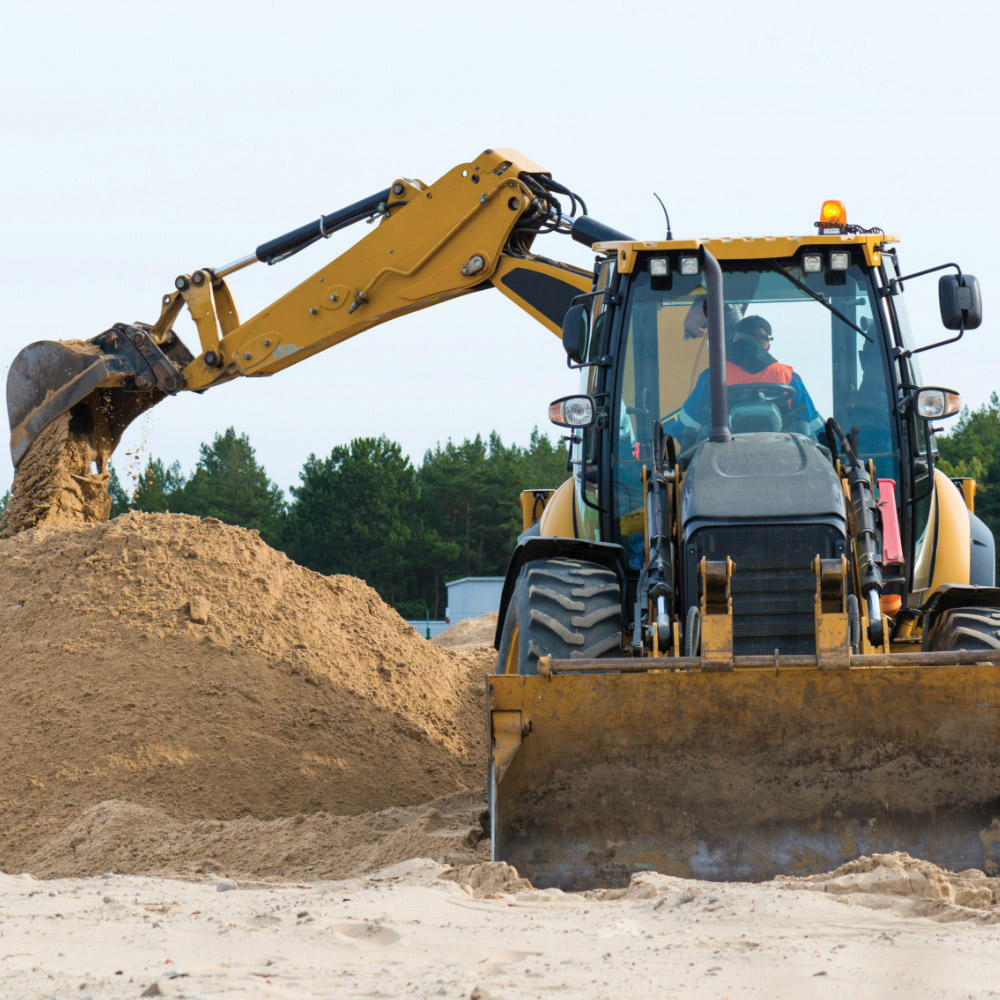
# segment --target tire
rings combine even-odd
[[[934,651],[959,650],[1000,650],[1000,610],[990,608],[961,607],[948,610],[936,618],[931,628],[928,640],[928,649]]]
[[[539,656],[550,655],[555,659],[594,658],[619,655],[621,646],[621,603],[618,577],[613,571],[593,563],[567,558],[554,558],[527,562],[520,572],[507,608],[498,655],[498,673],[537,674]]]

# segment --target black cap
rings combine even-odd
[[[740,320],[735,326],[733,330],[734,335],[739,334],[754,336],[758,330],[763,331],[768,337],[772,336],[771,326],[765,318],[755,315],[749,315]]]

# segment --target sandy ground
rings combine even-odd
[[[110,998],[161,995],[184,997],[574,997],[823,998],[980,998],[1000,995],[1000,928],[989,911],[948,909],[923,917],[911,894],[806,892],[804,883],[777,880],[763,885],[702,883],[646,873],[622,893],[565,894],[557,890],[504,891],[504,873],[474,870],[473,884],[461,882],[463,873],[418,858],[357,879],[294,884],[229,883],[212,874],[195,881],[120,875],[43,881],[24,875],[0,877],[0,995],[6,1000],[55,997]]]
[[[134,514],[94,524],[53,502],[51,521],[0,540],[0,990],[0,999],[187,997],[707,997],[977,998],[1000,995],[1000,879],[972,869],[955,874],[904,855],[873,855],[828,873],[761,884],[711,884],[644,872],[626,889],[575,894],[536,890],[507,865],[491,863],[484,834],[485,676],[493,666],[495,620],[464,622],[428,644],[360,580],[314,574],[267,547],[256,534],[209,519]]]

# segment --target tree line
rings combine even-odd
[[[977,494],[975,500],[975,511],[992,532],[1000,551],[1000,397],[994,391],[988,403],[973,411],[964,408],[951,434],[936,437],[940,456],[939,464],[943,472],[952,477],[973,477],[977,483]]]
[[[113,469],[109,486],[113,518],[129,510],[194,514],[258,530],[265,541],[301,565],[325,574],[343,573],[363,578],[406,617],[444,617],[447,581],[467,576],[502,576],[523,523],[518,498],[521,489],[557,486],[568,477],[565,446],[534,430],[527,446],[505,445],[498,434],[440,445],[426,452],[419,468],[387,437],[357,439],[334,447],[326,457],[308,456],[289,498],[267,475],[246,435],[230,428],[202,446],[194,472],[185,477],[178,462],[168,465],[153,457],[127,490]]]
[[[342,573],[363,578],[406,617],[443,617],[446,600],[445,582],[465,576],[502,575],[522,524],[517,494],[523,489],[558,486],[567,476],[565,447],[535,430],[527,446],[505,445],[497,434],[434,447],[417,468],[388,437],[360,438],[333,448],[327,457],[308,456],[289,498],[269,478],[246,436],[230,428],[202,446],[195,470],[185,477],[178,462],[169,466],[152,457],[129,491],[111,470],[112,517],[129,510],[195,514],[258,530],[266,541],[300,564],[325,574]],[[941,469],[951,477],[970,476],[977,480],[976,511],[1000,542],[1000,398],[995,392],[988,403],[975,410],[965,409],[950,434],[937,436]],[[3,507],[9,494],[0,499],[0,527]]]

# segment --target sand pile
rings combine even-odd
[[[481,617],[464,619],[451,626],[430,640],[434,644],[449,648],[472,646],[493,645],[498,619],[498,612],[493,612]]]
[[[0,870],[24,870],[30,858],[46,874],[94,872],[114,867],[107,852],[87,839],[115,844],[129,871],[159,870],[226,850],[204,841],[166,855],[148,830],[199,821],[242,820],[229,836],[246,844],[270,835],[248,821],[285,820],[300,845],[337,826],[309,816],[343,817],[412,805],[484,785],[483,679],[492,657],[429,645],[360,580],[325,576],[303,569],[263,543],[257,534],[210,519],[132,513],[108,523],[37,528],[0,542],[0,745],[6,764],[0,771]],[[291,877],[299,870],[287,837],[283,853],[262,843],[242,871]],[[465,838],[480,806],[474,795],[458,822],[449,817],[439,825]],[[421,818],[408,814],[377,821],[372,830],[389,835]],[[331,852],[318,841],[306,865]]]
[[[826,893],[845,903],[876,909],[890,909],[901,916],[924,917],[943,922],[967,920],[990,923],[1000,922],[1000,877],[991,877],[977,869],[968,869],[958,873],[948,871],[930,862],[913,858],[904,851],[860,857],[837,868],[831,872],[803,877],[783,877],[774,881],[779,888]]]

